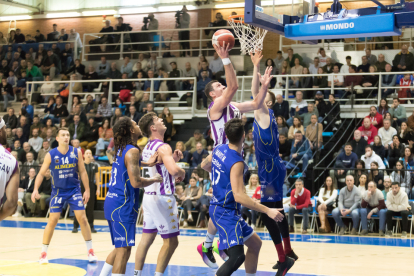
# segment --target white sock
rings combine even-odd
[[[256,273],[246,273],[246,276],[256,276]]]
[[[105,262],[104,266],[103,267],[99,276],[106,276],[110,275],[112,270],[113,266]]]
[[[163,276],[163,273],[159,272],[155,272],[154,276]]]
[[[134,270],[134,276],[142,276],[142,270]]]
[[[214,239],[214,235],[212,235],[207,232],[206,237],[206,239],[204,243],[204,247],[207,248],[213,247],[212,246],[212,244]]]
[[[90,241],[85,241],[87,249],[88,253],[91,248],[92,250],[92,240],[88,240]]]
[[[112,274],[112,276],[125,276],[125,274]]]
[[[48,246],[50,245],[47,245],[43,244],[42,247],[42,252],[43,252],[47,253],[48,249]]]

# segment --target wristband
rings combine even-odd
[[[226,58],[222,59],[222,61],[224,66],[227,65],[231,64],[231,60],[229,58]]]

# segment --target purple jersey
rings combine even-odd
[[[18,164],[14,156],[9,152],[1,145],[0,146],[0,204],[2,204],[3,197],[5,193],[6,188],[12,176],[16,171],[18,167]]]
[[[224,127],[225,123],[230,120],[234,118],[238,118],[241,119],[241,114],[238,108],[231,104],[230,104],[225,108],[224,108],[222,112],[222,116],[219,119],[215,120],[211,120],[210,115],[210,110],[215,102],[212,102],[209,107],[207,113],[208,118],[210,123],[212,136],[214,141],[214,146],[212,147],[215,147],[222,144],[228,144],[229,142],[225,134]]]

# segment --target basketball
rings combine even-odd
[[[219,46],[223,46],[223,42],[227,46],[229,43],[228,50],[230,50],[234,47],[235,41],[234,35],[228,30],[224,29],[219,29],[221,30],[216,31],[213,36],[212,39],[212,44],[215,45]]]

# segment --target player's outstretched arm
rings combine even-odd
[[[86,169],[85,168],[81,150],[78,149],[78,168],[79,172],[85,191],[83,194],[83,199],[85,206],[89,200],[90,196],[90,192],[89,181]]]
[[[140,166],[140,154],[138,148],[134,148],[129,150],[125,156],[125,163],[130,180],[131,185],[135,188],[143,188],[151,185],[156,182],[162,181],[162,177],[158,174],[155,176],[151,178],[143,178],[141,177]]]
[[[11,177],[7,186],[5,193],[7,199],[0,210],[0,221],[13,214],[15,211],[17,207],[18,196],[19,180],[20,176],[18,166],[16,170],[16,171]]]
[[[277,209],[269,208],[257,202],[256,202],[245,193],[244,181],[243,180],[244,166],[244,162],[238,162],[233,165],[230,172],[230,177],[231,185],[233,193],[235,200],[243,206],[256,211],[267,214],[271,218],[278,222],[282,220],[284,216],[279,211],[284,209]]]
[[[252,85],[251,87],[253,99],[256,97],[259,92],[259,83],[260,85],[259,77],[258,73],[260,73],[260,62],[263,56],[261,51],[257,51],[256,53],[251,52],[250,55],[254,67],[253,70],[253,74]]]
[[[35,184],[31,198],[32,202],[35,203],[36,199],[38,196],[39,195],[38,190],[42,183],[47,170],[48,170],[51,163],[51,158],[50,153],[47,153],[45,157],[44,161],[37,175],[35,180]]]
[[[203,160],[201,164],[201,168],[208,172],[211,172],[212,159],[212,155],[211,153],[208,157]]]
[[[158,153],[161,158],[163,163],[170,174],[179,181],[183,180],[185,176],[185,171],[178,166],[175,161],[173,157],[172,150],[170,146],[166,144],[157,149]]]
[[[260,107],[256,110],[255,109],[254,114],[255,118],[259,124],[262,128],[267,128],[270,124],[269,110],[265,103],[263,102]],[[267,67],[265,72],[263,76],[261,76],[259,72],[258,74],[258,78],[260,82],[262,85],[260,89],[260,93],[264,93],[266,96],[267,92],[267,89],[271,79],[272,79],[271,73],[272,71],[272,67]]]

